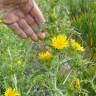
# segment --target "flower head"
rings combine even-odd
[[[4,20],[0,19],[0,24],[3,24],[3,21]]]
[[[90,68],[96,68],[96,63],[92,63],[94,64],[89,65]]]
[[[76,79],[74,83],[74,88],[79,89],[80,89],[80,80],[78,79]]]
[[[71,39],[71,44],[72,48],[76,50],[77,51],[83,52],[84,50],[84,48],[77,42],[73,39]]]
[[[16,64],[21,65],[22,63],[22,61],[21,60],[18,60],[17,59]]]
[[[10,87],[6,89],[4,96],[20,96],[20,95],[16,90],[15,88],[13,89]]]
[[[39,55],[39,59],[44,61],[48,60],[47,61],[51,60],[52,56],[52,53],[48,51],[44,52],[40,52]]]
[[[66,36],[64,35],[58,35],[57,37],[53,37],[52,40],[52,44],[51,44],[53,48],[58,49],[63,49],[67,47],[68,47],[69,43]]]

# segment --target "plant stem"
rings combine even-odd
[[[65,84],[69,77],[72,72],[72,70],[71,70],[65,79],[63,83],[63,86]]]

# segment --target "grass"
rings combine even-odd
[[[96,45],[96,37],[95,39],[96,35],[96,26],[95,28],[96,24],[96,13],[95,15],[96,9],[96,1],[94,0],[89,1],[91,0],[72,0],[72,3],[69,2],[70,0],[68,1],[69,3],[68,2],[68,7],[70,11],[70,16],[72,23],[72,24],[75,28],[75,30],[76,30],[81,34],[81,38],[82,37],[85,42],[86,40],[85,44],[87,47],[88,51],[90,50],[92,51],[88,52],[90,54],[87,54],[91,60],[95,61],[94,58],[96,59],[95,57]]]

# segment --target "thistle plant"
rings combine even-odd
[[[41,30],[46,31],[46,38],[44,41],[40,41],[35,43],[30,41],[30,40],[21,42],[20,40],[10,35],[13,35],[9,29],[5,26],[1,26],[0,33],[0,96],[10,96],[11,93],[12,95],[13,96],[61,96],[95,96],[96,92],[96,68],[95,63],[85,58],[84,53],[86,50],[85,46],[78,40],[82,37],[78,36],[77,37],[79,38],[75,38],[76,33],[79,35],[76,29],[75,31],[72,25],[71,27],[71,22],[69,16],[68,17],[69,12],[63,0],[39,0],[38,3],[44,11],[45,13],[47,23],[46,24],[41,26]]]

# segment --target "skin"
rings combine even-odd
[[[4,23],[10,28],[12,29],[15,34],[24,39],[29,38],[30,38],[34,41],[43,40],[45,38],[45,34],[42,32],[40,32],[40,30],[39,26],[43,23],[45,22],[45,20],[42,14],[42,13],[38,7],[38,6],[34,0],[26,0],[28,1],[27,3],[23,5],[18,7],[19,8],[16,8],[9,13],[8,14],[4,19]]]

